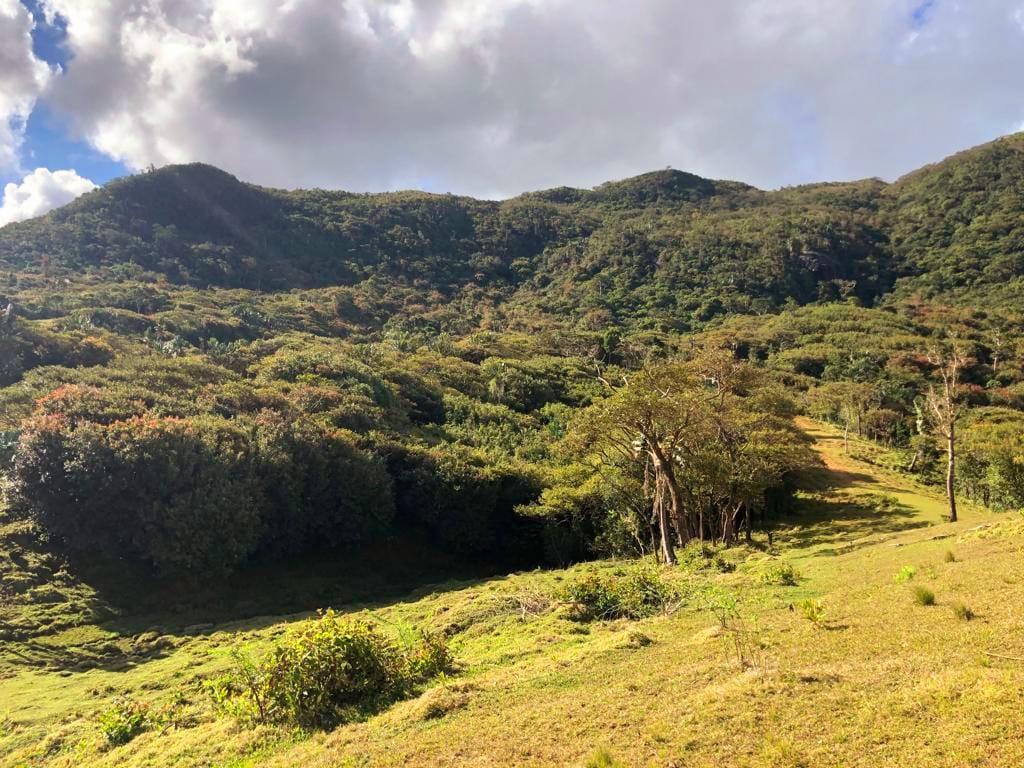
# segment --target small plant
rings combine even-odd
[[[917,570],[914,566],[904,565],[894,578],[896,583],[905,583],[910,581],[915,577]]]
[[[692,541],[678,552],[678,564],[680,568],[693,571],[713,570],[725,573],[735,571],[735,564],[725,559],[720,550],[704,542]]]
[[[944,563],[951,563],[956,562],[957,559],[955,553],[951,550],[946,550],[944,554]]]
[[[936,598],[933,591],[923,586],[917,586],[914,590],[914,599],[917,604],[923,606],[933,606],[936,602]]]
[[[647,635],[635,629],[628,632],[625,646],[632,648],[639,648],[646,647],[652,644],[653,640]]]
[[[573,618],[582,621],[623,618],[638,619],[667,611],[678,597],[678,590],[666,581],[656,567],[642,566],[630,570],[610,575],[588,574],[578,577],[564,587],[560,597],[571,605]]]
[[[801,577],[798,571],[791,564],[784,562],[773,564],[760,574],[761,581],[765,584],[783,586],[797,586]]]
[[[378,631],[375,625],[368,621],[344,620],[329,610],[318,619],[304,624],[274,648],[268,656],[258,662],[242,651],[234,651],[235,670],[205,684],[218,710],[246,722],[267,723],[289,723],[307,727],[330,727],[409,695],[419,683],[452,670],[453,660],[443,640],[433,635],[422,634],[418,642],[409,642],[403,650]]]
[[[826,612],[823,603],[819,600],[806,599],[800,603],[801,614],[809,621],[819,626],[823,622]]]
[[[143,732],[147,730],[154,724],[148,704],[122,696],[115,699],[110,706],[100,714],[99,719],[100,729],[108,744],[115,746],[126,744]]]
[[[741,668],[764,668],[764,645],[756,628],[749,628],[740,613],[738,600],[732,593],[718,588],[712,588],[705,593],[703,598],[705,607],[713,613],[718,620],[721,629],[731,640],[736,659]]]
[[[966,604],[959,602],[953,604],[952,610],[956,618],[962,621],[969,621],[976,617],[974,613]]]

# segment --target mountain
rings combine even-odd
[[[490,292],[546,312],[699,323],[723,313],[772,311],[785,304],[855,297],[867,305],[891,291],[899,278],[928,293],[1016,281],[1024,271],[1024,133],[947,158],[888,185],[879,181],[812,185],[765,192],[737,182],[715,181],[667,169],[585,190],[563,188],[527,194],[501,203],[417,192],[357,194],[319,190],[284,191],[249,185],[218,169],[200,164],[176,166],[117,180],[41,218],[0,229],[0,268],[74,278],[165,280],[179,284],[280,290],[377,282],[436,295],[433,303],[467,290]]]

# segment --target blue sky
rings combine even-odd
[[[22,168],[27,171],[40,167],[59,169],[73,169],[98,184],[130,172],[123,164],[113,160],[91,148],[86,141],[73,139],[66,120],[52,113],[45,103],[37,103],[28,120],[21,152]],[[68,53],[62,45],[67,33],[59,17],[53,26],[44,22],[43,13],[36,0],[27,0],[23,3],[37,21],[32,33],[32,49],[36,56],[49,64],[65,68],[68,64]],[[12,181],[20,181],[21,176],[16,169],[7,169],[5,173],[0,173],[0,186]]]
[[[0,224],[42,212],[97,184],[147,166],[196,161],[212,163],[248,181],[279,187],[320,187],[367,191],[417,187],[490,198],[561,185],[584,187],[670,165],[713,178],[735,178],[766,188],[816,181],[879,177],[887,179],[1024,126],[1024,0],[716,0],[711,4],[670,0],[380,0],[45,0],[0,0],[0,45],[7,55],[0,89],[0,144],[0,184],[11,183],[0,206]],[[41,4],[54,13],[46,24]]]

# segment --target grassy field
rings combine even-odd
[[[771,550],[765,537],[724,554],[735,570],[680,570],[668,576],[696,596],[669,613],[638,621],[576,622],[556,598],[561,585],[587,570],[613,574],[634,565],[611,561],[486,579],[460,579],[409,589],[418,577],[412,570],[387,586],[355,568],[331,567],[297,572],[284,581],[254,580],[246,600],[206,609],[234,620],[220,623],[191,609],[176,613],[151,607],[140,617],[104,603],[98,595],[41,557],[17,549],[18,529],[4,530],[4,579],[29,579],[4,593],[7,626],[41,626],[32,636],[8,629],[0,659],[0,766],[305,766],[865,766],[1014,766],[1024,764],[1024,526],[1020,515],[998,515],[964,505],[959,524],[943,522],[943,498],[867,460],[870,448],[853,442],[848,456],[837,434],[805,421],[826,466],[808,481],[796,516],[775,528]],[[449,637],[460,672],[364,721],[313,733],[266,727],[246,728],[216,714],[196,682],[227,667],[229,650],[241,644],[258,652],[319,606],[369,615],[398,637],[410,626],[424,626]],[[97,717],[120,694],[166,710],[166,724],[116,748],[105,745]],[[735,595],[737,611],[725,620],[700,595]],[[799,576],[793,586],[775,583],[780,564],[790,564]],[[920,605],[919,588],[933,592],[934,605]],[[371,594],[397,594],[368,604]],[[282,604],[303,612],[284,615]]]

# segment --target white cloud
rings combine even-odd
[[[6,185],[0,210],[0,226],[41,215],[52,209],[67,203],[84,193],[97,187],[93,182],[80,176],[73,170],[63,170],[51,171],[45,168],[38,168],[25,176],[21,183],[10,182]]]
[[[214,163],[246,179],[279,186],[326,186],[360,190],[418,186],[476,194],[506,194],[560,184],[587,185],[667,165],[768,186],[820,179],[893,176],[961,148],[995,137],[1024,118],[1024,37],[1019,0],[938,0],[923,24],[912,21],[920,0],[735,0],[695,3],[670,0],[268,0],[44,0],[48,12],[66,17],[71,62],[51,87],[50,102],[99,150],[134,167],[192,160]]]
[[[18,151],[23,139],[25,124],[39,95],[45,87],[51,75],[51,69],[33,54],[31,35],[33,20],[26,8],[17,0],[0,0],[0,173],[16,170],[18,166]]]

